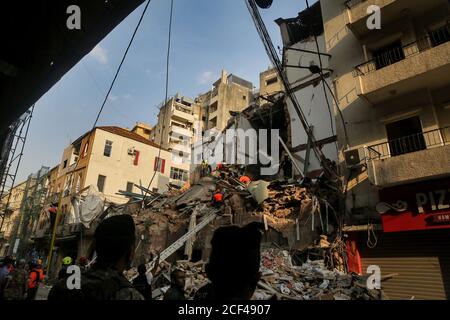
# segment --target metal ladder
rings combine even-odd
[[[219,210],[212,208],[207,211],[200,223],[196,225],[193,229],[189,231],[181,237],[160,253],[159,262],[165,261],[169,257],[184,245],[186,241],[187,241],[194,236],[211,222],[218,216],[217,213]],[[148,274],[153,268],[156,261],[156,257],[155,259],[151,261],[146,265],[147,269]],[[198,208],[194,209],[200,212],[207,206],[203,204],[202,208]],[[136,278],[136,274],[131,280]]]

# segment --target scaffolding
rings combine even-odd
[[[12,193],[11,191],[14,186],[17,174],[20,164],[32,117],[34,109],[34,105],[15,122],[9,127],[9,133],[5,143],[1,157],[0,172],[0,197],[1,201],[0,212],[0,231],[2,229],[7,212],[9,208]],[[2,202],[5,197],[6,201]]]
[[[9,254],[19,257],[25,257],[29,245],[30,235],[34,225],[38,218],[40,213],[43,208],[47,192],[47,178],[51,168],[42,166],[38,173],[32,174],[28,177],[19,211],[19,218],[16,222],[10,240]]]

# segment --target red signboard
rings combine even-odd
[[[440,180],[434,180],[384,189],[379,192],[381,204],[377,205],[377,209],[381,215],[384,232],[392,232],[446,228],[450,228],[450,179],[442,179]]]

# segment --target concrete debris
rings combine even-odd
[[[261,300],[265,300],[275,295],[278,299],[305,300],[370,300],[387,299],[381,290],[368,290],[364,282],[365,278],[357,275],[338,272],[329,270],[325,267],[324,260],[307,261],[300,266],[293,265],[291,256],[287,251],[276,249],[267,249],[262,252],[262,258],[261,267],[262,277],[253,299]]]

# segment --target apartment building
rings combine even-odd
[[[1,219],[0,224],[1,224],[0,233],[0,256],[5,256],[8,254],[8,250],[10,246],[10,241],[13,234],[14,228],[18,223],[20,219],[20,209],[22,202],[24,194],[24,190],[26,185],[26,181],[20,183],[15,186],[7,193],[2,197],[1,202],[1,207],[4,211],[4,215]]]
[[[131,131],[149,140],[150,140],[151,132],[152,127],[149,125],[145,123],[139,122],[138,121]]]
[[[274,68],[268,68],[268,69],[260,73],[259,77],[259,81],[260,85],[258,95],[258,102],[260,105],[265,103],[269,103],[273,102],[273,99],[276,94],[284,92],[284,87],[282,81],[279,76],[277,70]]]
[[[220,133],[226,127],[228,122],[231,117],[230,112],[240,112],[250,105],[253,100],[253,85],[252,83],[233,74],[228,74],[226,70],[222,70],[221,76],[213,85],[213,89],[199,96],[196,100],[201,106],[202,110],[201,113],[203,125],[203,130],[209,130],[213,129]]]
[[[339,144],[345,151],[339,158],[348,178],[346,185],[347,229],[362,259],[363,272],[370,265],[379,265],[383,274],[394,273],[400,274],[382,284],[383,288],[392,299],[406,299],[413,296],[417,299],[450,299],[450,232],[450,191],[450,8],[448,0],[419,1],[403,0],[340,0],[321,0],[327,52],[331,55],[330,65],[335,93],[349,135],[345,137],[342,123],[336,120]],[[378,13],[368,10],[371,5],[377,5],[381,19],[381,29],[373,29],[372,24]],[[349,232],[358,230],[365,232]]]
[[[332,96],[328,87],[332,86],[330,79],[330,55],[326,54],[324,31],[320,3],[316,3],[312,5],[310,10],[305,10],[299,13],[297,17],[284,19],[280,18],[275,21],[279,26],[283,42],[283,66],[289,83],[309,126],[309,131],[314,135],[317,144],[326,158],[333,161],[337,161],[337,153],[335,115]],[[312,177],[316,176],[322,172],[321,162],[311,149],[312,145],[307,133],[290,99],[286,99],[286,103],[290,119],[289,132],[291,152],[296,156],[298,165],[302,170],[301,174]],[[282,90],[282,83],[275,81],[276,71],[273,69],[261,75],[261,92],[269,90]],[[323,66],[323,77],[327,83],[322,83],[322,76],[317,73],[313,73],[310,68],[314,66],[319,67]],[[314,35],[317,39],[320,53],[320,58],[317,52],[317,46]],[[268,82],[273,83],[269,86],[263,86]],[[305,24],[304,21],[310,21],[312,24]],[[294,172],[298,174],[298,170],[294,168]]]
[[[60,163],[57,167],[56,173],[51,173],[49,177],[50,184],[45,209],[59,200],[61,194],[61,213],[56,230],[55,252],[52,261],[52,270],[57,271],[64,256],[70,256],[74,259],[82,255],[87,255],[91,254],[93,230],[86,229],[79,223],[74,222],[72,202],[74,196],[91,186],[96,186],[101,193],[105,200],[105,205],[127,203],[130,199],[117,192],[124,191],[135,193],[142,193],[134,184],[141,185],[155,192],[165,192],[169,183],[172,161],[170,152],[164,148],[160,150],[158,145],[135,132],[115,126],[101,126],[81,136],[67,147],[64,151]],[[34,230],[34,241],[38,249],[48,249],[51,220],[48,212],[44,209]]]
[[[152,130],[151,135],[151,140],[165,148],[172,153],[172,165],[170,173],[170,183],[177,185],[182,185],[189,179],[189,175],[191,159],[191,148],[196,138],[196,133],[200,129],[200,107],[191,99],[176,93],[175,97],[169,98],[168,103],[161,105],[157,123]]]

